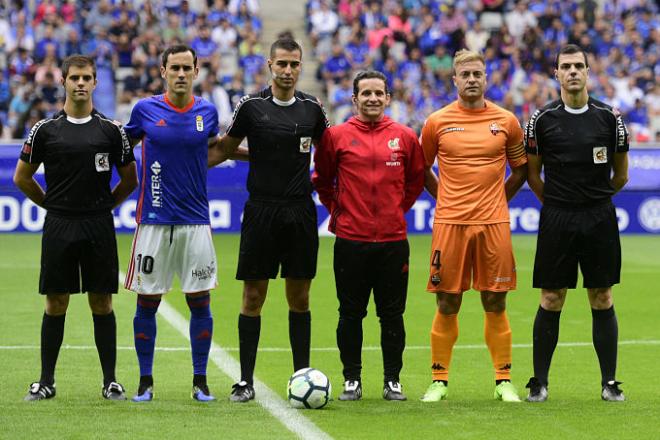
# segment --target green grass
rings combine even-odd
[[[552,362],[550,400],[544,404],[504,404],[491,400],[494,386],[491,362],[483,341],[483,315],[477,293],[467,292],[460,316],[460,336],[453,356],[449,400],[434,405],[418,402],[430,380],[429,331],[434,312],[434,297],[425,292],[430,237],[411,236],[411,273],[406,321],[408,347],[401,379],[409,402],[385,402],[381,397],[382,363],[380,350],[363,351],[364,400],[357,402],[332,402],[325,410],[301,412],[333,438],[420,438],[599,439],[604,438],[657,439],[660,404],[657,382],[657,365],[660,358],[660,327],[657,323],[660,300],[657,289],[660,272],[660,236],[623,236],[624,264],[623,280],[614,293],[622,341],[655,342],[620,345],[618,374],[629,401],[622,404],[600,402],[598,361],[591,345],[559,347]],[[20,346],[16,349],[0,349],[0,438],[263,438],[291,438],[295,436],[258,404],[231,405],[226,398],[236,377],[227,377],[213,364],[209,363],[209,384],[220,401],[206,405],[190,400],[191,365],[189,351],[157,351],[155,363],[156,399],[150,404],[106,402],[100,396],[100,369],[95,349],[80,349],[93,346],[91,315],[84,297],[73,296],[68,314],[64,344],[78,348],[62,348],[57,370],[58,397],[50,401],[28,403],[21,401],[28,384],[39,377],[39,339],[43,299],[36,293],[39,269],[40,235],[0,235],[0,308],[0,346]],[[213,294],[212,306],[215,319],[214,341],[237,358],[237,321],[242,285],[234,279],[239,237],[219,234],[215,238],[219,264],[219,285]],[[509,311],[514,344],[530,344],[532,325],[540,294],[530,286],[535,236],[514,236],[520,288],[509,295]],[[318,276],[312,287],[313,348],[334,348],[337,308],[332,271],[332,239],[321,239]],[[124,290],[115,297],[119,347],[117,374],[131,395],[135,390],[138,375],[137,362],[132,348],[132,321],[135,297]],[[288,326],[282,281],[272,282],[262,321],[261,347],[288,348]],[[584,289],[570,292],[561,320],[560,342],[589,342],[591,338],[591,317]],[[291,372],[291,355],[285,351],[260,352],[255,375],[284,398],[286,381]],[[338,351],[313,350],[311,364],[328,374],[338,395],[342,380]],[[531,347],[514,347],[513,380],[521,394],[531,371]],[[160,317],[157,347],[189,347],[186,339]],[[372,304],[365,322],[365,347],[379,346],[379,330]],[[166,298],[184,317],[189,315],[183,296],[175,289]],[[131,236],[119,235],[121,267],[126,268]]]

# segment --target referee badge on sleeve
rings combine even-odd
[[[312,141],[312,137],[301,137],[300,140],[299,149],[300,153],[309,153],[311,148]]]
[[[593,160],[594,164],[600,164],[607,163],[608,160],[607,155],[607,147],[603,146],[593,147]]]
[[[97,172],[103,172],[110,171],[109,153],[97,153],[95,156],[95,165]]]

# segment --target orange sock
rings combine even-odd
[[[448,381],[448,377],[453,347],[458,337],[458,314],[447,315],[442,314],[437,310],[432,326],[431,336],[432,380],[439,380]]]
[[[510,380],[510,374],[512,358],[512,346],[511,331],[506,311],[500,312],[485,312],[485,338],[492,360],[495,370],[495,380]]]

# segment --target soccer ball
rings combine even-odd
[[[324,407],[329,401],[331,397],[331,385],[327,376],[319,370],[312,368],[304,368],[293,373],[288,382],[287,394],[290,405],[295,408],[319,409]]]

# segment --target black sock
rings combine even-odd
[[[381,338],[380,342],[381,346],[384,370],[384,380],[387,384],[388,381],[399,382],[399,375],[403,365],[403,353],[405,346],[405,330],[403,316],[398,316],[395,318],[385,320],[381,318]]]
[[[434,384],[436,382],[441,382],[446,386],[448,386],[448,381],[446,380],[433,380]]]
[[[552,357],[558,341],[559,333],[559,326],[561,311],[548,311],[539,306],[534,323],[533,332],[533,352],[534,374],[540,383],[547,386],[548,382],[548,375]]]
[[[361,351],[363,340],[362,317],[344,317],[340,316],[336,333],[337,343],[340,353],[340,357],[343,367],[343,376],[346,381],[350,381],[359,380],[361,376]]]
[[[592,332],[593,342],[599,361],[601,372],[603,385],[610,381],[615,380],[617,357],[618,335],[618,324],[615,312],[613,306],[605,310],[598,310],[592,309]]]
[[[41,374],[40,383],[51,385],[55,383],[54,374],[56,365],[64,334],[65,314],[58,316],[52,316],[44,313],[42,321],[41,334]]]
[[[103,382],[105,387],[111,382],[116,381],[115,373],[116,359],[116,321],[114,311],[111,311],[109,314],[103,315],[92,314],[94,325],[94,337],[103,373]]]
[[[193,378],[193,385],[195,386],[202,387],[206,387],[207,385],[207,376],[205,375],[195,374]]]
[[[253,377],[260,334],[261,320],[260,316],[254,317],[250,317],[239,313],[238,327],[239,335],[239,344],[241,371],[241,380],[253,385]]]
[[[289,338],[292,351],[294,371],[309,367],[310,363],[311,323],[311,315],[310,311],[302,312],[297,312],[289,311]]]

